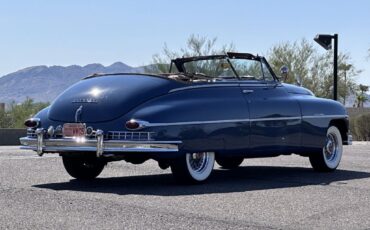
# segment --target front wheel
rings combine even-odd
[[[200,183],[205,181],[209,177],[212,172],[214,166],[215,158],[215,154],[212,152],[202,152],[198,153],[187,153],[183,156],[171,163],[171,169],[175,179],[181,182],[190,183]]]
[[[69,175],[77,179],[83,180],[87,180],[96,178],[102,171],[104,168],[106,164],[106,162],[102,161],[102,160],[95,157],[75,157],[63,156],[63,164],[65,168]]]
[[[342,140],[340,132],[337,127],[333,126],[332,126],[327,130],[326,141],[325,145],[323,148],[322,153],[309,156],[309,159],[312,166],[315,171],[323,172],[327,172],[334,171],[338,166],[341,160],[342,155],[343,151],[343,147]]]

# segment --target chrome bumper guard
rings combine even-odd
[[[353,140],[353,136],[350,134],[348,134],[347,143],[347,145],[352,145]]]
[[[40,157],[46,152],[52,153],[71,152],[96,152],[97,157],[101,157],[106,152],[112,153],[125,152],[140,152],[145,153],[168,152],[178,152],[179,150],[178,146],[183,142],[179,141],[148,141],[104,140],[103,132],[97,132],[96,139],[76,138],[49,138],[51,139],[44,138],[44,131],[40,129],[41,130],[36,130],[37,138],[24,137],[20,138],[21,145],[21,149],[35,150]]]

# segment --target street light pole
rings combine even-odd
[[[317,43],[321,45],[324,49],[328,50],[332,49],[332,39],[334,39],[334,66],[333,73],[334,77],[333,82],[333,99],[336,100],[337,100],[337,95],[338,67],[338,34],[331,35],[325,34],[318,34],[314,39]]]
[[[333,99],[336,100],[338,99],[337,93],[338,73],[338,40],[338,34],[334,34],[333,38],[334,40],[334,84],[333,95]]]

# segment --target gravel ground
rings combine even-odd
[[[191,186],[179,185],[175,183],[169,170],[160,170],[155,161],[148,161],[140,166],[122,162],[109,163],[99,178],[91,182],[79,182],[73,179],[65,172],[60,158],[55,155],[47,155],[40,158],[34,152],[21,150],[17,147],[0,146],[0,229],[190,229],[352,229],[370,229],[370,143],[356,143],[351,146],[345,146],[345,152],[339,169],[333,173],[314,173],[307,158],[296,156],[283,156],[274,158],[246,159],[240,168],[233,170],[222,170],[216,164],[214,173],[206,184]]]

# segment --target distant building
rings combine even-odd
[[[5,103],[0,103],[0,111],[5,111]]]

